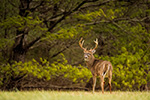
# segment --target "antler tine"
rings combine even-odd
[[[95,42],[94,40],[95,46],[96,47],[92,49],[94,50],[97,48],[98,44],[98,39],[96,38]]]
[[[84,41],[82,37],[79,42],[79,46],[84,50],[86,49],[83,47]],[[82,42],[82,40],[83,40],[83,41]]]

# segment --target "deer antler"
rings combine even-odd
[[[98,44],[98,39],[96,38],[95,42],[94,40],[95,44],[95,47],[92,49],[95,50],[97,48]]]
[[[86,50],[83,46],[84,41],[82,37],[79,42],[79,46],[84,50]],[[83,41],[82,42],[82,40],[83,40]]]

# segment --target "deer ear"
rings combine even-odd
[[[93,55],[96,51],[97,50],[92,50]]]

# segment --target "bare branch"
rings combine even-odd
[[[82,6],[85,4],[90,2],[95,2],[99,0],[85,0],[81,2],[78,6],[73,9],[74,9],[67,12],[63,12],[59,14],[58,15],[52,16],[51,18],[48,19],[46,19],[50,21],[57,20],[59,18],[59,20],[56,23],[57,24],[58,22],[60,22],[65,19],[65,18],[71,14],[81,9]],[[55,24],[54,25],[55,26]],[[50,30],[51,28],[49,30]],[[62,17],[61,16],[62,16]],[[61,18],[60,18],[61,17]]]
[[[33,8],[30,9],[31,12],[35,11],[37,8],[43,5],[44,1],[41,1],[41,3]]]
[[[72,13],[76,11],[83,5],[87,2],[86,0],[82,2],[78,5],[78,6],[71,11],[67,12],[64,12],[62,17],[58,20],[52,25],[51,26],[48,30],[49,31],[51,31],[54,27],[68,16],[72,14]]]
[[[56,53],[49,58],[51,58],[55,57],[67,49],[75,43],[77,41],[72,41],[72,42],[68,44],[70,45],[68,45],[64,48]]]
[[[110,2],[111,1],[117,1],[115,0],[107,0],[100,3],[91,5],[88,5],[84,7],[80,8],[80,11],[91,7],[98,7],[106,4]]]
[[[43,36],[39,37],[34,40],[28,44],[25,48],[25,49],[29,49],[30,48],[38,41],[42,38],[42,37]]]
[[[85,23],[84,25],[95,25],[101,23],[108,23],[121,21],[132,22],[142,22],[146,20],[148,18],[150,18],[150,16],[146,17],[145,17],[141,19],[133,18],[134,19],[126,18],[117,18],[112,20],[100,21],[93,22],[89,23]]]
[[[9,0],[8,1],[13,7],[18,8],[16,5]]]

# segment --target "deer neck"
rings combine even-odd
[[[92,58],[88,61],[86,62],[87,66],[91,69],[92,68],[94,64],[93,65],[95,58],[93,55]]]

